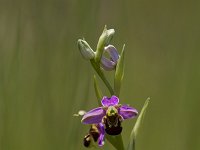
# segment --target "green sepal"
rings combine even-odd
[[[99,39],[97,46],[97,48],[95,56],[95,62],[99,64],[100,61],[104,50],[104,47],[108,45],[110,42],[115,32],[114,29],[109,29],[108,31],[106,26],[105,26],[103,31]]]
[[[151,98],[147,98],[147,100],[146,100],[142,109],[140,113],[139,117],[138,117],[134,127],[133,128],[131,132],[130,139],[127,150],[135,150],[135,146],[136,138],[138,134],[138,132],[141,126],[146,112],[150,99]]]
[[[115,95],[119,97],[121,87],[122,79],[123,81],[124,71],[124,51],[125,45],[123,45],[123,46],[120,57],[117,63],[115,74],[114,81],[114,87]]]

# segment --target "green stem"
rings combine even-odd
[[[95,92],[99,106],[101,106],[101,101],[103,97],[103,95],[100,89],[95,75],[94,76],[94,86]]]
[[[106,139],[111,143],[113,147],[115,147],[116,150],[124,150],[124,147],[122,138],[121,134],[119,135],[113,136],[106,134]]]
[[[104,83],[108,89],[111,95],[114,95],[114,91],[110,84],[106,78],[104,74],[100,69],[100,66],[96,63],[94,59],[90,60],[90,61],[93,67],[97,73]],[[115,150],[124,150],[124,146],[123,141],[121,134],[120,135],[114,136],[106,135],[106,139],[117,149]],[[95,85],[95,89],[97,92],[97,85]],[[94,80],[95,78],[95,84],[97,84],[96,81],[95,77]],[[98,96],[99,98],[99,93],[97,94]]]
[[[104,74],[100,69],[100,66],[96,63],[95,62],[93,58],[92,60],[90,60],[91,63],[93,67],[99,76],[105,84],[109,91],[111,95],[114,95],[114,93],[113,89],[110,84],[106,78]]]
[[[124,147],[123,140],[121,135],[122,134],[116,136],[116,138],[117,144],[116,142],[117,148],[117,150],[124,150]]]

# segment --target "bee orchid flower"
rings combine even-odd
[[[94,142],[98,142],[99,147],[100,146],[103,146],[104,144],[105,131],[104,127],[105,126],[101,123],[97,124],[92,124],[88,134],[84,137],[83,143],[85,147],[89,147],[93,146],[93,140]]]
[[[123,120],[132,118],[136,117],[138,113],[136,109],[127,105],[123,105],[119,104],[119,98],[116,96],[114,95],[110,98],[109,98],[105,96],[103,98],[101,101],[102,106],[100,107],[95,108],[86,113],[85,114],[82,119],[82,123],[85,124],[96,124],[103,123],[105,126],[105,130],[107,134],[112,135],[116,135],[120,134],[122,130],[121,123]]]
[[[86,147],[95,147],[97,142],[99,146],[103,146],[105,138],[113,145],[116,150],[125,150],[123,139],[121,135],[122,129],[122,122],[127,119],[135,118],[138,114],[138,111],[134,108],[126,104],[120,104],[118,98],[120,93],[121,85],[124,75],[125,57],[125,50],[124,52],[125,44],[123,47],[119,55],[118,51],[110,42],[116,30],[112,29],[108,29],[107,29],[106,25],[100,37],[95,51],[91,48],[89,44],[83,39],[78,39],[78,47],[82,56],[87,60],[89,60],[93,68],[101,79],[110,93],[111,97],[103,96],[101,90],[98,85],[95,75],[94,78],[94,86],[97,99],[101,101],[101,105],[97,107],[88,111],[88,112],[81,110],[73,116],[82,116],[81,122],[90,126],[89,131],[83,140],[83,145]],[[130,150],[135,150],[135,144],[136,136],[141,123],[147,108],[149,101],[148,99],[144,105],[137,120],[135,125],[132,130],[130,137],[129,143],[127,149]],[[107,71],[113,71],[114,77],[114,81],[112,86],[104,73]]]

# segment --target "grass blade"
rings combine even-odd
[[[135,144],[136,138],[138,134],[138,132],[142,124],[145,114],[147,108],[150,100],[150,98],[146,98],[148,99],[146,100],[144,105],[137,120],[135,125],[132,130],[130,137],[129,145],[128,146],[127,150],[135,150]]]

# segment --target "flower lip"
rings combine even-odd
[[[86,147],[90,147],[94,146],[94,142],[98,142],[99,147],[100,146],[103,146],[104,145],[105,137],[105,129],[103,124],[101,123],[97,124],[92,124],[88,134],[84,137],[83,141],[83,145]]]
[[[84,137],[83,141],[83,145],[86,147],[89,147],[91,143],[91,137],[90,136],[92,135],[88,134]]]

